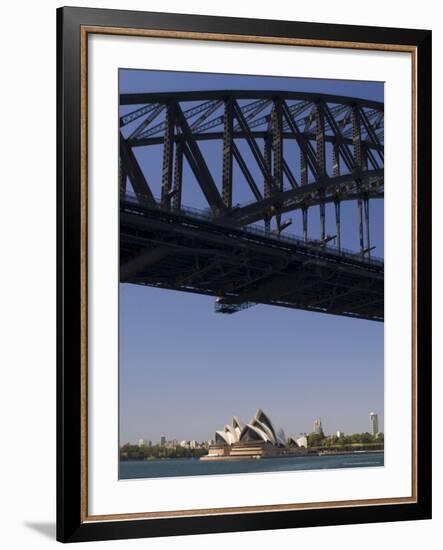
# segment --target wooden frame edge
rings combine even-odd
[[[81,187],[80,192],[81,202],[81,230],[80,234],[81,252],[81,333],[82,337],[81,348],[81,480],[80,496],[81,508],[81,524],[126,520],[184,517],[220,516],[239,513],[276,512],[286,510],[301,510],[350,507],[359,506],[375,506],[385,504],[416,504],[418,498],[417,459],[417,360],[417,260],[418,239],[417,210],[417,129],[417,46],[319,40],[212,33],[168,31],[87,25],[81,25],[80,35],[81,53],[80,71],[81,77]],[[273,44],[279,45],[406,52],[411,54],[412,72],[412,147],[413,151],[412,166],[412,250],[413,257],[412,274],[412,388],[413,397],[412,426],[412,496],[400,498],[294,504],[270,505],[247,507],[221,508],[135,514],[88,515],[88,486],[87,451],[88,436],[87,415],[88,408],[87,387],[87,306],[88,302],[87,283],[88,274],[87,255],[87,220],[88,216],[87,165],[87,40],[89,33],[116,35],[121,35],[200,40],[217,40],[227,42],[239,42]]]
[[[80,514],[81,522],[85,522],[88,515],[88,56],[87,33],[80,32],[80,75],[81,81],[80,104],[80,137],[81,173],[80,190],[81,226],[80,231],[81,263],[80,268],[81,288],[80,292],[81,298],[80,306],[81,332],[81,362],[80,366],[81,388],[81,424],[80,428],[81,436],[81,472],[80,495]]]
[[[162,38],[194,40],[211,41],[237,42],[290,46],[317,47],[348,49],[389,51],[396,52],[407,52],[412,53],[416,50],[415,46],[398,44],[397,45],[372,43],[366,42],[356,42],[312,39],[304,39],[269,36],[260,36],[236,34],[213,33],[186,31],[175,31],[151,29],[116,27],[88,25],[82,25],[82,32],[89,34],[97,34],[131,36],[141,37]]]
[[[87,221],[87,144],[88,122],[87,118],[88,46],[88,34],[98,34],[196,40],[274,44],[280,45],[402,52],[411,54],[412,97],[411,125],[413,130],[412,135],[412,243],[413,259],[416,248],[416,211],[415,204],[417,180],[416,175],[417,152],[416,147],[416,77],[417,46],[372,44],[368,43],[313,40],[208,33],[152,30],[81,25],[81,140],[82,164],[81,168],[82,226],[81,237],[82,263],[82,300],[81,309],[83,342],[81,371],[82,383],[82,395],[81,399],[82,413],[81,431],[82,435],[81,498],[81,522],[88,523],[103,521],[221,515],[237,513],[275,512],[281,510],[302,510],[389,504],[409,504],[417,502],[417,455],[416,430],[417,426],[416,387],[416,288],[416,261],[412,267],[412,370],[412,428],[412,477],[411,481],[412,493],[411,497],[401,497],[348,501],[332,501],[316,503],[247,506],[243,507],[216,508],[151,512],[130,514],[88,515],[88,464],[87,452],[88,430],[87,413],[88,409],[87,386]]]
[[[313,510],[321,510],[331,508],[342,508],[402,504],[414,504],[416,501],[414,497],[395,497],[397,498],[376,499],[358,500],[317,502],[294,504],[283,504],[252,506],[213,508],[182,510],[118,514],[98,515],[93,515],[86,517],[84,523],[91,523],[103,521],[157,519],[187,517],[194,517],[219,516],[235,514],[244,514],[277,512],[282,511]]]

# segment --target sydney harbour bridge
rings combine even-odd
[[[258,303],[379,321],[384,320],[384,261],[374,256],[370,238],[370,204],[384,197],[384,112],[382,103],[341,96],[279,91],[222,90],[164,93],[120,94],[120,281],[124,282],[215,296],[215,310],[221,313],[234,313]],[[350,200],[355,207],[354,231],[358,245],[352,250],[342,247],[342,203]],[[191,208],[184,199],[190,185],[197,188],[204,204],[202,208]],[[290,234],[294,216],[299,216],[302,230],[299,236]],[[332,226],[326,215],[333,216],[334,233],[330,234],[325,229]],[[317,232],[314,239],[311,231],[314,215]],[[144,153],[156,151],[145,161]]]

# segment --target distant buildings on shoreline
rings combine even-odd
[[[379,432],[378,425],[378,417],[377,413],[371,412],[369,416],[370,420],[371,430],[370,434],[371,433],[375,438]]]
[[[297,437],[292,436],[286,439],[283,429],[276,431],[272,425],[272,422],[260,408],[253,419],[246,425],[241,422],[234,415],[232,425],[227,425],[221,430],[216,431],[214,440],[210,439],[206,441],[188,440],[177,441],[177,439],[167,440],[165,435],[161,436],[160,442],[155,444],[170,449],[180,447],[191,449],[203,449],[215,444],[226,444],[231,445],[241,440],[256,441],[263,440],[277,446],[284,446],[287,444],[295,445],[301,448],[307,448],[309,445],[309,434],[303,432]],[[369,434],[376,438],[382,435],[379,431],[378,414],[374,412],[369,412]],[[321,439],[326,437],[324,431],[321,418],[313,420],[313,434],[318,435]],[[140,448],[153,445],[152,440],[139,439],[137,444]],[[345,437],[345,433],[342,430],[337,430],[335,435],[327,437],[341,439]]]
[[[313,424],[313,431],[309,434],[302,434],[297,438],[293,436],[286,438],[282,429],[276,429],[270,418],[262,409],[258,409],[254,417],[246,424],[242,423],[236,416],[232,416],[232,423],[225,425],[223,429],[215,432],[215,443],[209,446],[207,455],[200,456],[200,460],[213,461],[225,461],[298,456],[315,453],[319,454],[336,454],[362,452],[372,452],[383,449],[384,442],[375,442],[370,433],[356,434],[346,437],[343,432],[337,430],[336,435],[325,436],[321,419],[316,419]],[[371,421],[374,422],[373,417],[376,413],[371,413]]]
[[[324,437],[323,426],[322,428],[322,423],[321,419],[316,419],[314,422],[313,429],[313,433],[315,433],[321,436],[322,437]]]
[[[308,446],[308,439],[307,434],[301,434],[295,441],[298,447],[303,448],[307,448]],[[290,440],[289,443],[291,443]]]

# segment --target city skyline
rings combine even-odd
[[[181,440],[174,435],[170,437],[168,435],[162,434],[157,441],[147,436],[140,436],[137,441],[126,441],[122,444],[137,444],[140,446],[141,444],[150,446],[158,444],[161,445],[164,437],[165,438],[165,443],[177,442],[180,446],[185,442],[190,442],[195,441],[199,443],[210,441],[214,439],[213,435],[210,437],[199,440],[194,437],[187,437]],[[378,413],[372,412],[369,415],[369,423],[367,431],[364,429],[353,432],[346,432],[339,428],[332,428],[331,431],[324,432],[325,437],[336,435],[340,437],[351,435],[355,433],[369,433],[374,436],[378,433],[383,433],[383,430],[379,431],[378,429]],[[314,429],[292,433],[291,431],[286,432],[285,428],[282,427],[287,438],[292,437],[298,437],[302,435],[307,435],[311,433],[315,433],[315,427]],[[375,424],[377,427],[374,434],[374,423],[372,419],[372,415],[375,415],[376,419]],[[321,427],[323,430],[323,421],[321,421]],[[314,427],[316,421],[314,419]]]
[[[221,426],[231,414],[248,419],[258,406],[267,410],[278,426],[284,427],[288,435],[310,432],[315,418],[323,418],[325,433],[369,431],[368,413],[376,409],[381,432],[383,427],[384,391],[384,327],[382,323],[259,304],[233,315],[214,314],[214,298],[201,295],[120,283],[120,444],[142,438],[158,441],[162,435],[179,440],[188,439],[205,440],[212,438],[216,427]],[[175,72],[120,70],[120,89],[121,93],[224,89],[279,89],[343,95],[381,101],[384,97],[384,83],[271,77],[220,75]],[[372,206],[371,244],[375,246],[374,255],[384,257],[384,207],[381,199]],[[358,248],[358,235],[351,231],[357,217],[356,204],[342,203],[342,247]],[[161,161],[154,167],[156,151],[153,147],[152,153],[139,154],[138,160],[142,168],[149,166],[150,182],[155,192],[161,181]],[[219,170],[217,157],[202,143],[202,148],[210,170]],[[326,205],[326,232],[334,235],[333,204]],[[314,233],[320,229],[318,209],[312,208],[309,224]],[[184,204],[200,208],[202,204],[198,193],[183,197]],[[300,216],[296,216],[287,233],[302,234]]]

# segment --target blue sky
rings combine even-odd
[[[169,439],[208,439],[235,415],[247,422],[260,406],[289,436],[312,430],[313,420],[321,416],[326,433],[342,430],[346,433],[369,430],[369,412],[378,412],[381,430],[383,426],[383,324],[379,323],[261,305],[230,315],[214,314],[214,298],[133,285],[121,284],[120,290],[120,443],[143,438],[158,441],[163,434]],[[328,93],[383,101],[383,83],[364,82],[149,71],[120,70],[120,89],[121,93],[223,89],[272,89]],[[354,249],[358,248],[356,204],[349,202],[342,205],[342,246]],[[375,255],[383,257],[383,201],[371,201],[371,243],[376,246]],[[161,161],[157,152],[144,148],[137,151],[137,157],[154,189],[160,180]],[[191,206],[204,207],[196,185],[190,185],[183,202]],[[211,170],[216,171],[219,154],[208,149],[204,152]],[[319,230],[318,213],[314,207],[310,213],[310,229],[313,234]],[[331,208],[327,208],[327,233],[335,235],[335,223]],[[293,222],[289,232],[301,235],[300,216],[291,214]],[[185,169],[184,177],[191,177]]]

